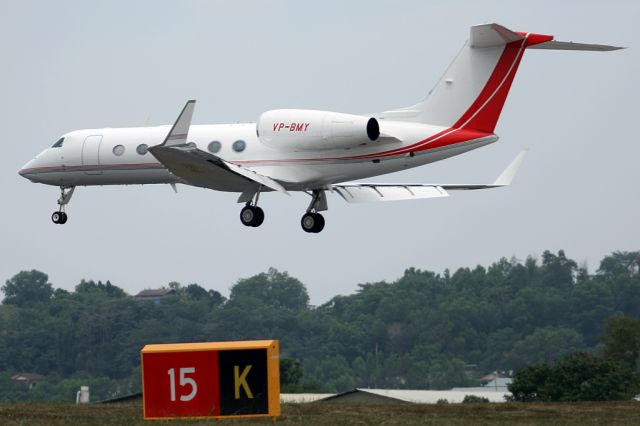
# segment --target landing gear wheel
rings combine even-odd
[[[53,213],[51,217],[53,222],[57,224],[66,224],[68,217],[64,211],[65,207],[69,202],[75,190],[75,187],[70,187],[60,186],[61,193],[60,197],[57,201],[58,206],[59,204],[59,209]]]
[[[245,226],[256,227],[260,226],[264,220],[264,212],[260,207],[247,205],[241,210],[240,217],[241,221]]]
[[[255,206],[254,205],[255,215],[254,221],[252,225],[254,227],[258,227],[263,223],[264,219],[264,211],[260,207]]]
[[[325,223],[324,217],[318,213],[307,212],[309,213],[304,214],[301,220],[301,225],[304,231],[310,233],[318,233],[322,231],[324,227]]]

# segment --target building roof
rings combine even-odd
[[[324,393],[305,393],[295,394],[283,393],[280,395],[282,403],[307,403],[322,400],[335,395],[336,394]]]
[[[36,373],[17,373],[11,377],[12,380],[17,381],[26,381],[30,382],[43,380],[42,379],[45,377]]]
[[[388,402],[409,403],[415,403],[432,404],[445,399],[451,403],[461,403],[466,395],[473,395],[486,398],[491,402],[506,402],[505,397],[511,394],[508,392],[498,392],[486,389],[478,390],[480,388],[459,388],[456,390],[445,390],[441,391],[429,390],[412,390],[390,389],[373,389],[358,388],[325,398],[321,401],[326,401],[337,402],[341,399],[352,399],[348,397],[358,393],[365,397],[370,394],[373,399],[380,401],[380,397],[390,400]]]
[[[169,288],[169,289],[165,288],[162,288],[158,289],[147,289],[140,291],[137,295],[136,293],[135,297],[140,298],[150,298],[163,297],[167,295],[171,294],[175,292],[175,290]]]

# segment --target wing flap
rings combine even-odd
[[[388,185],[366,184],[338,184],[332,186],[332,189],[340,195],[346,202],[352,203],[391,201],[444,197],[449,196],[447,192],[439,186],[427,185]]]
[[[492,184],[395,184],[373,183],[348,183],[332,185],[332,189],[340,195],[346,201],[352,203],[406,200],[445,197],[449,195],[447,191],[456,190],[468,190],[487,189],[506,186],[510,185],[525,156],[527,151],[526,150],[519,153]]]

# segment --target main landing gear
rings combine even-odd
[[[301,225],[304,231],[310,233],[318,233],[322,231],[324,227],[325,223],[324,217],[321,214],[313,212],[306,212],[302,217],[301,221]]]
[[[328,209],[327,199],[324,190],[314,190],[312,194],[312,199],[306,212],[301,219],[301,226],[304,231],[310,233],[318,233],[322,231],[325,225],[324,217],[318,212],[323,211]]]
[[[253,227],[258,227],[263,223],[264,219],[264,211],[259,207],[257,205],[259,198],[260,191],[258,190],[255,194],[255,201],[253,198],[246,203],[245,207],[241,210],[240,217],[241,222],[246,226]]]
[[[248,203],[241,211],[240,216],[241,221],[245,226],[256,227],[260,226],[264,220],[264,211],[259,207]]]
[[[65,211],[65,207],[69,202],[73,194],[75,187],[61,187],[61,195],[57,202],[59,206],[58,211],[55,211],[51,216],[53,223],[58,224],[66,224],[68,217]]]
[[[309,233],[318,233],[322,231],[325,225],[325,218],[318,212],[328,210],[328,206],[326,197],[325,190],[315,190],[308,194],[313,197],[305,213],[302,217],[300,222],[303,230]],[[254,188],[243,192],[238,201],[246,203],[240,213],[240,219],[243,225],[251,227],[258,227],[264,222],[264,211],[257,205],[261,188],[256,189]]]

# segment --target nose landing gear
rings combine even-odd
[[[52,214],[52,221],[56,224],[63,224],[67,222],[68,217],[66,213],[62,211],[57,211]]]
[[[65,211],[65,207],[69,202],[73,194],[75,187],[61,187],[61,195],[57,202],[59,206],[58,211],[55,211],[51,216],[53,223],[58,224],[66,224],[68,217]]]

